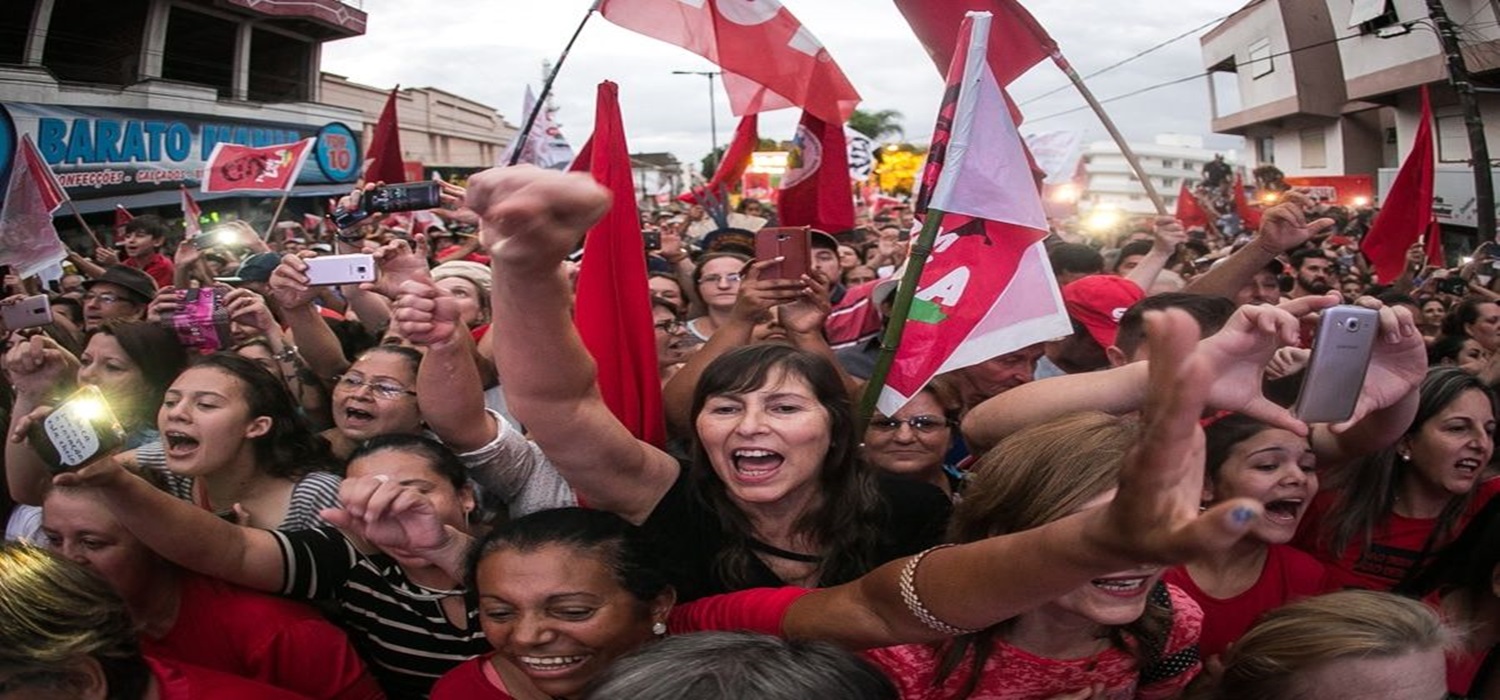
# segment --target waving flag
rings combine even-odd
[[[291,190],[315,140],[309,138],[297,142],[259,147],[254,147],[225,142],[218,143],[212,152],[204,169],[201,191],[207,193],[242,191],[264,191],[281,192]]]
[[[1176,203],[1175,218],[1179,220],[1184,227],[1206,227],[1209,222],[1208,216],[1202,207],[1193,191],[1184,183],[1180,189]]]
[[[123,205],[117,204],[114,213],[114,219],[113,228],[117,233],[126,225],[136,218]]]
[[[497,161],[497,165],[507,166],[516,149],[523,149],[516,163],[528,163],[545,169],[567,170],[575,158],[573,150],[552,116],[553,110],[544,106],[532,127],[528,137],[523,140],[519,135],[510,143]],[[535,109],[536,99],[529,84],[525,92],[522,115],[523,119]]]
[[[399,125],[397,114],[398,85],[391,90],[373,132],[363,175],[364,180],[371,183],[380,182],[391,184],[403,182],[407,180],[399,134]]]
[[[1027,10],[1014,0],[896,0],[895,4],[906,19],[940,72],[951,67],[955,55],[961,54],[956,45],[966,13],[974,11],[987,11],[993,13],[987,58],[993,75],[1001,87],[1005,87],[1036,64],[1059,52],[1056,43]]]
[[[185,238],[191,239],[201,234],[201,210],[185,186],[180,189],[185,234]]]
[[[805,112],[794,137],[793,164],[783,176],[777,207],[781,224],[785,226],[808,226],[830,232],[852,228],[854,220],[853,187],[847,162],[847,149],[843,124],[826,122],[809,112]]]
[[[965,367],[1052,338],[1069,334],[1072,328],[1042,242],[1049,228],[1022,139],[1012,118],[1002,86],[987,57],[991,33],[991,13],[970,13],[963,21],[922,182],[927,216],[942,216],[933,251],[923,270],[893,365],[877,404],[884,414],[892,415],[937,374]]]
[[[599,85],[594,132],[577,159],[595,179],[614,194],[610,210],[586,235],[575,297],[575,324],[598,369],[598,382],[603,398],[616,417],[639,439],[661,447],[666,441],[654,332],[640,222],[635,200],[635,187],[618,102],[618,85],[607,81]]]
[[[67,252],[53,224],[52,213],[68,200],[68,196],[28,135],[23,134],[14,156],[4,202],[0,212],[0,264],[11,266],[16,275],[22,278],[34,275],[64,259]]]
[[[1236,213],[1240,218],[1242,226],[1251,232],[1258,230],[1262,219],[1262,211],[1251,206],[1246,195],[1242,177],[1237,174],[1233,184],[1233,199]]]
[[[697,203],[700,195],[705,191],[716,196],[722,190],[735,190],[750,163],[752,156],[759,142],[758,131],[758,115],[750,114],[743,117],[712,178],[706,185],[691,192],[680,195],[679,200],[688,203]]]
[[[1433,219],[1432,205],[1435,173],[1434,142],[1431,129],[1432,115],[1426,87],[1421,92],[1421,117],[1414,135],[1412,147],[1385,196],[1362,245],[1363,252],[1376,269],[1379,282],[1388,284],[1400,277],[1405,265],[1406,250],[1430,230]],[[1438,236],[1428,236],[1437,241]]]
[[[719,65],[735,116],[797,106],[830,123],[844,124],[861,98],[823,46],[778,0],[602,0],[598,9],[605,18],[622,27],[687,49]]]

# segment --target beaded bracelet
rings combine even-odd
[[[933,551],[956,545],[944,544],[929,548],[913,556],[901,570],[898,581],[899,589],[903,601],[911,613],[922,623],[933,630],[952,636],[975,633],[980,630],[958,628],[940,620],[927,609],[917,594],[915,587],[915,576],[917,568],[922,560]]]

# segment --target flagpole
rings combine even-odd
[[[1164,202],[1141,165],[1136,155],[1116,126],[1084,82],[1082,78],[1060,52],[1053,50],[1051,57],[1054,63],[1069,79],[1099,119],[1118,147],[1140,182],[1159,215],[1167,215],[1168,212]]]
[[[589,19],[598,9],[601,0],[596,0],[590,6],[585,16],[576,29],[544,82],[541,92],[516,137],[516,143],[524,145],[540,113],[544,109],[551,92],[554,81],[584,27]],[[507,166],[513,166],[518,163],[524,148],[518,147],[513,150]]]
[[[928,208],[916,242],[908,254],[905,271],[897,289],[893,308],[882,336],[879,354],[861,400],[856,418],[858,424],[856,434],[863,435],[865,426],[872,417],[899,347],[914,298],[915,291],[934,243],[945,213],[936,209]]]
[[[86,223],[73,201],[70,199],[65,200],[72,214],[76,221],[83,229],[92,241],[96,247],[103,247],[102,243],[90,226]]]
[[[272,233],[287,201],[289,196],[289,190],[283,192],[273,213],[265,238],[266,241],[270,241]]]

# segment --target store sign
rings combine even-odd
[[[8,170],[20,134],[30,134],[42,155],[72,197],[81,200],[110,198],[199,185],[205,163],[217,144],[223,142],[259,147],[316,137],[314,167],[304,168],[297,184],[324,184],[354,182],[361,159],[358,139],[350,128],[336,121],[322,126],[255,121],[186,113],[4,102],[0,104],[0,169]]]

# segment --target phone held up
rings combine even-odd
[[[92,385],[84,385],[48,416],[32,425],[28,432],[29,441],[52,473],[76,470],[102,455],[118,448],[124,443],[125,433],[101,391]]]
[[[755,234],[755,256],[758,261],[765,261],[777,258],[783,258],[781,262],[770,265],[762,273],[762,277],[768,279],[798,279],[811,273],[810,231],[808,227],[773,227],[759,229]]]
[[[378,186],[361,193],[357,207],[353,211],[338,210],[333,213],[334,224],[341,229],[346,229],[355,225],[372,214],[422,210],[441,207],[441,190],[439,184],[433,181],[424,181]]]
[[[307,267],[305,271],[310,286],[325,286],[375,281],[376,275],[376,264],[372,255],[366,254],[348,254],[344,255],[322,256],[305,260]]]
[[[6,332],[42,326],[51,322],[51,314],[50,303],[47,296],[39,294],[16,299],[7,303],[0,303],[0,325]]]
[[[1378,331],[1378,311],[1351,305],[1339,305],[1322,312],[1309,363],[1305,371],[1293,414],[1304,422],[1341,422],[1351,418],[1363,384]]]

